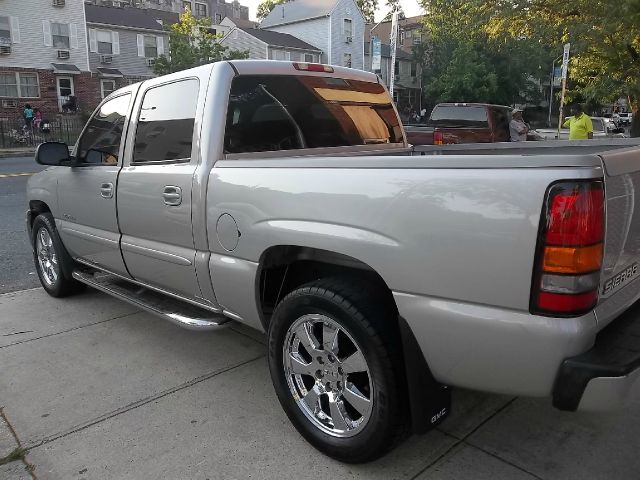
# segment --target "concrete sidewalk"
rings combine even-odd
[[[216,332],[200,333],[186,331],[94,291],[64,300],[51,299],[40,288],[0,296],[0,459],[20,446],[29,450],[24,458],[0,466],[0,478],[77,479],[196,479],[339,478],[386,479],[634,479],[639,477],[640,405],[608,415],[567,414],[552,410],[549,400],[528,400],[458,391],[454,392],[453,414],[438,430],[410,438],[383,459],[367,465],[346,465],[331,460],[310,447],[290,424],[279,405],[270,382],[263,336],[238,326]]]

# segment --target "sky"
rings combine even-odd
[[[420,6],[418,4],[417,0],[401,0],[400,2],[407,17],[418,15],[422,13]],[[257,7],[263,0],[240,0],[241,4],[249,7],[249,18],[255,20],[255,16]],[[378,10],[376,16],[376,20],[379,21],[389,12],[383,7]],[[386,4],[386,0],[380,0],[378,4]]]

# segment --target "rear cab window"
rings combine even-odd
[[[320,76],[288,75],[248,75],[235,78],[232,84],[226,122],[224,149],[227,154],[303,149],[402,143],[403,139],[401,125],[388,95],[381,84],[369,82]]]

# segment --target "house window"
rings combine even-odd
[[[97,46],[99,54],[112,54],[113,52],[112,35],[110,31],[98,30],[97,29],[96,34]]]
[[[412,34],[413,44],[416,45],[421,44],[421,34],[420,30],[414,30]]]
[[[343,34],[347,37],[352,37],[352,20],[350,19],[344,19],[343,24]]]
[[[207,15],[207,4],[201,3],[196,3],[195,6],[195,16],[199,18],[206,17]]]
[[[222,15],[218,13],[216,13],[215,16],[215,22],[216,24],[220,24],[222,20]]]
[[[102,80],[101,81],[101,92],[102,98],[106,97],[116,90],[116,84],[115,80],[111,79],[104,79]]]
[[[144,35],[144,53],[146,58],[155,58],[158,56],[157,41],[156,36],[150,35]]]
[[[20,98],[35,98],[39,97],[39,89],[38,78],[37,74],[33,73],[18,73],[19,79]]]
[[[351,53],[344,53],[343,56],[343,66],[348,67],[350,68],[352,65],[352,57]]]
[[[0,39],[6,39],[10,40],[11,39],[11,35],[10,18],[6,16],[0,16]]]
[[[415,78],[417,74],[417,64],[416,62],[412,62],[411,65],[411,77],[413,77]]]
[[[304,55],[304,61],[308,63],[313,63],[315,62],[315,58],[314,54],[310,54],[306,53]]]
[[[70,49],[70,40],[69,25],[60,23],[51,23],[51,33],[52,37],[53,47],[58,48]]]
[[[3,72],[0,72],[0,97],[27,98],[39,98],[39,87],[37,74],[33,73]]]
[[[183,11],[187,10],[190,11],[192,10],[192,5],[190,1],[183,1],[182,3],[182,7]]]
[[[285,51],[276,49],[274,49],[272,54],[272,58],[275,60],[285,60]]]
[[[400,71],[399,67],[399,63],[397,60],[395,63],[394,69],[394,73],[395,75],[399,75]]]
[[[400,44],[403,45],[404,45],[406,35],[405,31],[401,31],[400,34]]]

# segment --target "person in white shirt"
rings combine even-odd
[[[527,140],[527,135],[529,131],[529,126],[525,123],[523,119],[522,110],[518,109],[514,109],[512,112],[512,119],[509,125],[510,134],[510,138],[512,142],[518,142]]]

